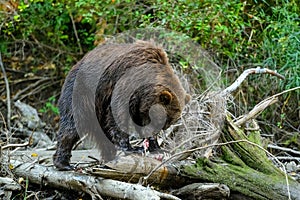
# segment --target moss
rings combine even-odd
[[[200,164],[185,167],[184,172],[189,176],[196,177],[208,182],[212,182],[226,184],[232,191],[241,193],[249,197],[256,199],[282,199],[286,198],[287,191],[284,187],[285,183],[285,179],[284,175],[274,174],[268,175],[257,171],[247,166],[243,166],[243,167],[231,164],[221,164],[200,160],[198,158],[197,163],[202,163]],[[274,190],[275,187],[283,191],[278,194],[278,190]]]
[[[249,131],[247,137],[243,130],[234,125],[231,120],[227,118],[227,125],[222,136],[223,142],[238,140],[244,140],[244,142],[231,143],[221,147],[222,151],[221,159],[223,160],[217,162],[201,158],[198,159],[196,165],[187,166],[182,170],[189,176],[207,182],[221,183],[227,185],[231,191],[239,193],[251,198],[258,199],[287,199],[288,191],[287,193],[286,178],[283,172],[273,165],[273,164],[268,158],[265,151],[261,148],[245,141],[248,140],[256,144],[261,144],[259,131]],[[294,189],[294,197],[298,198],[300,194],[300,185],[289,178],[289,186]]]
[[[222,153],[223,151],[222,157],[225,161],[232,164],[237,165],[243,167],[241,166],[246,166],[244,162],[235,155],[229,148],[230,147],[224,146],[220,147],[222,148]]]

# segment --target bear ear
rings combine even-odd
[[[162,91],[160,94],[160,102],[161,102],[165,105],[167,105],[171,103],[172,99],[173,98],[171,93],[168,91]]]

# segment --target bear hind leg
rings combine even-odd
[[[72,149],[75,144],[79,139],[79,136],[77,132],[73,130],[73,131],[67,133],[63,132],[60,131],[57,139],[58,143],[57,144],[57,149],[54,155],[53,156],[53,163],[56,168],[60,170],[71,170],[74,168],[70,166],[71,151]]]

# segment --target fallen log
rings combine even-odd
[[[180,199],[172,195],[159,192],[147,187],[137,184],[132,184],[114,180],[97,177],[81,173],[68,171],[69,172],[55,170],[53,167],[46,167],[42,165],[30,163],[26,163],[14,160],[9,163],[13,166],[13,171],[16,176],[21,177],[27,177],[30,182],[44,186],[48,186],[58,188],[64,188],[70,190],[83,191],[91,195],[92,199],[102,199],[100,195],[107,196],[125,199],[140,200],[142,196],[146,200],[158,200],[162,198],[167,199],[176,200]]]
[[[230,195],[230,190],[227,186],[223,184],[213,183],[195,183],[188,185],[181,188],[172,192],[172,194],[173,194],[183,199],[193,200],[206,199],[225,199],[229,197]]]
[[[221,183],[227,185],[231,191],[231,198],[238,199],[242,198],[247,199],[277,200],[280,199],[300,199],[300,184],[287,176],[286,173],[275,166],[269,159],[266,154],[266,152],[260,145],[260,136],[258,130],[248,131],[247,136],[242,129],[238,128],[228,116],[227,121],[222,138],[223,142],[236,141],[222,147],[222,154],[220,157],[210,160],[200,157],[195,165],[185,166],[183,169],[184,173],[191,178],[208,182]]]
[[[34,183],[43,186],[62,189],[74,190],[87,193],[95,199],[101,199],[100,195],[120,198],[121,199],[140,199],[140,195],[145,195],[152,196],[154,200],[158,198],[171,199],[179,199],[174,196],[152,190],[148,191],[150,186],[155,186],[160,189],[164,188],[169,189],[183,188],[178,190],[174,190],[174,195],[181,197],[185,199],[189,189],[193,189],[193,193],[197,196],[203,194],[203,199],[210,199],[213,197],[219,199],[224,198],[229,196],[229,189],[227,186],[218,184],[196,183],[195,185],[186,186],[187,184],[199,181],[199,179],[194,180],[185,176],[181,176],[179,168],[187,162],[173,162],[162,166],[162,162],[152,158],[140,156],[134,154],[118,158],[117,160],[107,163],[102,167],[80,167],[91,160],[86,156],[98,153],[97,150],[81,150],[73,151],[73,161],[79,166],[77,170],[65,172],[55,170],[52,164],[48,163],[50,157],[54,151],[41,150],[23,151],[15,151],[10,162],[10,166],[12,166],[15,177],[27,177],[30,183]],[[153,172],[147,179],[147,181],[143,181],[143,186],[140,184],[145,176],[150,175],[148,174],[159,165],[161,165],[158,169]],[[32,157],[29,155],[35,155]]]
[[[180,167],[180,163],[176,163],[161,165],[161,161],[151,158],[132,154],[127,156],[121,157],[114,161],[105,164],[105,168],[93,168],[88,172],[96,176],[129,182],[136,183],[140,183],[144,185],[151,185],[158,186],[161,188],[178,188],[190,183],[193,183],[194,181],[187,177],[182,177],[176,167]],[[161,166],[150,175],[147,181],[143,182],[143,178],[149,174],[156,166]]]

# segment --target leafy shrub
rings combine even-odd
[[[48,112],[52,112],[53,114],[58,115],[59,113],[58,107],[55,105],[56,99],[53,95],[52,97],[50,97],[44,106],[44,107],[39,110],[39,112],[44,113]]]
[[[299,63],[300,31],[299,1],[239,1],[235,0],[227,1],[208,0],[202,1],[191,1],[187,0],[169,1],[159,0],[157,1],[145,1],[153,7],[151,12],[143,16],[144,22],[141,26],[163,26],[170,29],[186,33],[200,43],[203,47],[211,52],[216,56],[216,60],[224,70],[233,71],[230,69],[235,69],[237,73],[233,74],[229,74],[229,80],[223,80],[226,85],[230,84],[245,68],[260,66],[269,68],[277,71],[286,77],[285,82],[272,77],[251,76],[241,89],[237,92],[236,97],[240,103],[241,114],[248,110],[263,99],[282,90],[300,86],[300,67]],[[296,130],[299,125],[299,118],[297,121],[299,110],[300,89],[285,96],[281,101],[283,103],[266,111],[262,116],[263,121],[270,118],[272,124],[281,123],[280,128],[289,128]]]
[[[248,110],[255,104],[264,98],[281,90],[295,87],[300,85],[299,47],[300,43],[300,14],[299,0],[286,1],[282,0],[261,1],[251,0],[244,1],[236,0],[225,1],[213,0],[196,1],[192,0],[177,0],[173,1],[161,0],[145,0],[141,1],[127,0],[105,0],[101,1],[93,0],[65,0],[61,1],[49,0],[30,0],[25,3],[21,0],[15,10],[0,12],[0,18],[2,22],[0,26],[0,49],[5,58],[34,56],[33,61],[27,66],[39,66],[46,61],[54,64],[56,70],[48,73],[42,68],[30,68],[25,70],[39,69],[33,73],[63,78],[72,65],[82,57],[85,53],[103,41],[104,37],[135,28],[152,27],[161,27],[186,34],[199,43],[214,56],[217,63],[226,71],[234,69],[236,73],[228,73],[229,80],[224,80],[225,85],[230,84],[246,67],[262,66],[277,70],[286,77],[286,81],[279,81],[274,78],[269,79],[252,76],[244,86],[237,94],[238,98],[242,98],[244,103],[240,106]],[[295,121],[299,107],[298,104],[300,92],[298,91],[283,98],[284,104],[276,108],[276,115],[274,123],[280,122],[280,126],[291,123],[285,120]],[[275,115],[270,110],[262,116],[268,117]],[[282,110],[281,106],[287,108]]]

